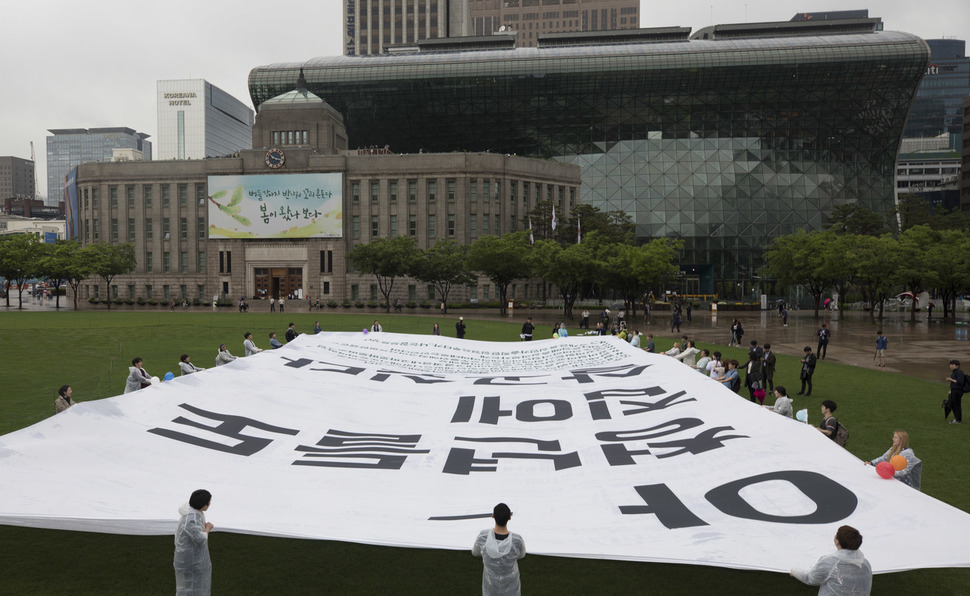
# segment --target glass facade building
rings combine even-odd
[[[713,291],[714,280],[753,280],[763,263],[763,250],[773,237],[821,227],[826,214],[838,204],[857,203],[884,214],[893,208],[895,159],[906,117],[930,57],[925,41],[907,33],[874,31],[861,33],[720,39],[681,39],[654,43],[596,44],[527,48],[458,52],[420,52],[363,58],[344,56],[254,68],[249,77],[254,106],[293,87],[302,67],[309,89],[343,113],[351,147],[390,145],[397,152],[488,151],[557,159],[582,166],[582,201],[605,210],[624,210],[635,220],[638,239],[683,238],[682,268],[699,273],[699,292]]]
[[[221,89],[202,79],[164,80],[157,82],[157,159],[202,159],[208,157],[224,156],[252,147],[253,110]]]
[[[63,199],[64,193],[65,178],[72,169],[83,163],[92,162],[108,162],[113,159],[113,149],[132,149],[141,152],[143,160],[150,161],[152,157],[152,143],[146,140],[149,135],[124,127],[104,128],[50,129],[51,136],[46,138],[47,164],[47,205],[55,206]]]
[[[953,39],[925,40],[929,46],[931,55],[905,128],[905,137],[935,137],[948,134],[960,136],[962,132],[962,103],[964,98],[970,94],[970,59],[966,55],[966,41]]]

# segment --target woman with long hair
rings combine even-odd
[[[912,449],[909,445],[909,434],[901,429],[893,432],[892,445],[881,457],[864,463],[874,466],[881,462],[892,462],[893,457],[900,456],[906,459],[906,467],[895,472],[894,477],[907,485],[920,491],[921,484],[921,473],[922,463],[920,459],[916,457]]]

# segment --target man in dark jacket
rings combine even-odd
[[[960,369],[960,362],[957,360],[950,360],[949,364],[951,371],[950,376],[944,380],[950,382],[948,399],[949,403],[949,408],[954,412],[954,420],[950,421],[951,424],[962,424],[962,398],[964,391],[965,374]]]
[[[771,349],[771,345],[766,343],[764,346],[764,379],[768,392],[774,392],[773,378],[776,362],[776,357]]]
[[[812,378],[817,363],[817,359],[810,346],[805,346],[804,351],[805,355],[801,361],[802,367],[800,375],[801,383],[801,391],[798,392],[798,395],[810,396],[812,391]]]

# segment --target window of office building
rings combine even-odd
[[[149,251],[145,253],[145,264],[147,273],[153,273],[153,252]]]
[[[456,181],[452,179],[446,181],[447,196],[447,200],[451,202],[456,201]]]
[[[171,261],[170,252],[164,250],[163,255],[163,272],[167,273],[171,272]]]
[[[183,240],[188,238],[188,229],[187,218],[180,218],[180,236]]]
[[[150,299],[149,300],[153,298],[153,286],[151,285],[146,285],[145,287],[146,299]]]
[[[360,181],[355,181],[351,183],[351,193],[353,202],[359,202],[360,196]]]
[[[118,207],[118,190],[117,186],[109,186],[109,201],[111,207]]]
[[[170,203],[170,187],[167,185],[161,185],[160,188],[162,207],[168,207]]]
[[[129,216],[127,226],[127,240],[132,243],[135,239],[135,218]]]
[[[447,219],[447,225],[448,237],[455,237],[455,214],[448,214]]]
[[[187,184],[177,184],[179,206],[187,206],[188,197],[188,193]]]
[[[206,195],[205,188],[205,184],[196,184],[195,186],[196,200],[198,205],[201,206],[205,205]]]
[[[171,293],[170,286],[168,285],[163,285],[163,298],[166,302],[167,301],[171,300]]]
[[[428,234],[427,234],[429,238],[434,238],[436,235],[436,218],[435,214],[429,214],[428,217]]]
[[[397,215],[391,215],[389,219],[390,227],[390,237],[393,238],[397,237]]]
[[[416,215],[413,214],[408,216],[408,234],[412,237],[416,237]]]
[[[417,180],[408,180],[407,184],[408,186],[408,198],[409,202],[415,202],[417,197]]]
[[[477,180],[469,180],[469,200],[473,202],[477,201],[478,195],[478,185]]]
[[[204,217],[197,217],[197,230],[199,240],[204,240],[206,232],[205,219]]]
[[[395,181],[388,181],[389,197],[390,202],[397,202],[398,183],[395,179]]]
[[[150,209],[153,204],[153,188],[150,186],[143,186],[143,197],[146,209]]]
[[[135,206],[135,190],[133,186],[126,186],[126,199],[127,207],[129,211],[134,210]]]
[[[170,222],[169,218],[163,218],[163,239],[170,239]]]
[[[371,216],[371,238],[373,239],[379,237],[379,216],[373,215],[375,216]]]
[[[180,255],[180,273],[188,273],[188,254],[186,251],[182,251]]]
[[[118,241],[118,218],[111,218],[111,239],[114,243]]]
[[[352,238],[360,238],[360,216],[356,215],[352,215]]]
[[[473,238],[477,237],[478,233],[478,225],[477,214],[470,214],[469,216],[470,234]]]
[[[436,180],[428,180],[426,184],[427,184],[427,201],[436,201]]]
[[[377,202],[379,199],[379,192],[380,186],[379,181],[370,181],[370,188],[371,202]]]
[[[205,251],[199,251],[197,259],[197,272],[202,273],[206,272],[206,255]]]

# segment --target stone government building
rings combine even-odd
[[[633,217],[639,241],[662,237],[684,239],[682,292],[713,294],[716,280],[726,287],[754,287],[770,239],[803,229],[818,230],[833,207],[855,203],[887,215],[893,209],[895,160],[906,118],[929,59],[927,43],[912,34],[884,31],[880,18],[853,18],[710,26],[694,32],[678,27],[616,31],[539,34],[537,47],[517,47],[512,36],[425,40],[381,55],[314,58],[304,62],[256,67],[249,75],[250,93],[255,106],[292,88],[302,68],[310,89],[344,114],[350,147],[389,143],[399,151],[486,151],[559,160],[582,167],[582,202],[606,211],[623,210]]]
[[[358,275],[347,270],[346,254],[354,245],[378,238],[410,235],[423,249],[446,237],[467,244],[484,235],[499,235],[522,229],[521,219],[541,200],[552,200],[562,220],[579,201],[580,171],[577,166],[538,159],[491,153],[428,153],[394,154],[383,147],[350,151],[342,114],[305,88],[303,80],[293,77],[297,87],[260,103],[253,132],[253,148],[229,156],[199,160],[91,163],[79,165],[76,178],[78,237],[83,242],[133,243],[138,264],[132,274],[115,278],[108,298],[211,301],[214,296],[235,300],[239,297],[300,296],[329,301],[379,299],[373,275]],[[225,215],[236,208],[236,228],[259,228],[260,220],[279,229],[321,223],[325,214],[279,224],[306,203],[300,199],[283,199],[278,213],[244,217],[251,200],[248,196],[235,205],[211,192],[208,185],[247,176],[246,184],[269,187],[303,179],[298,175],[318,175],[314,180],[337,180],[330,191],[338,205],[327,216],[335,229],[309,237],[257,234],[242,238],[230,237],[212,220],[231,221]],[[432,289],[408,279],[395,285],[395,296],[407,301],[435,300]],[[453,292],[453,299],[495,299],[485,279],[478,286]],[[80,298],[103,298],[104,285],[91,278],[80,287]],[[536,282],[518,284],[516,298],[537,297],[542,290]]]

